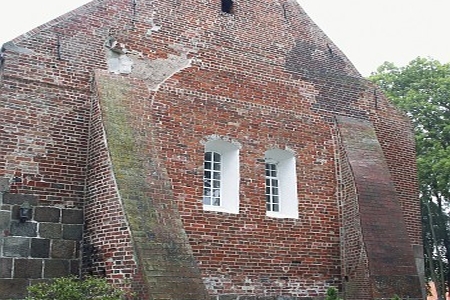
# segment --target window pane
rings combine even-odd
[[[273,163],[266,163],[265,166],[266,170],[265,175],[266,173],[266,209],[269,211],[279,211],[279,198],[278,200],[279,192],[279,187],[278,189],[279,184],[277,174],[277,165]]]
[[[272,187],[272,194],[273,196],[277,196],[278,194],[278,188],[274,187]]]
[[[220,162],[221,158],[219,153],[214,152],[214,157],[213,155],[214,159],[214,162]]]
[[[206,152],[205,155],[205,161],[211,161],[212,159],[211,160],[212,156],[212,152]]]
[[[272,199],[272,203],[277,204],[279,203],[279,199],[278,196],[273,196]]]
[[[212,205],[219,206],[220,202],[221,172],[220,173],[221,165],[221,155],[218,153],[213,151],[205,152],[204,169],[204,194],[203,203],[206,205]]]
[[[279,212],[279,205],[277,204],[273,204],[273,211],[275,212]]]

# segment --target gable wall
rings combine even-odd
[[[167,171],[170,186],[202,277],[210,294],[280,295],[285,294],[295,297],[311,297],[323,294],[327,287],[341,284],[339,219],[332,118],[338,114],[373,120],[397,188],[402,191],[399,200],[408,219],[408,233],[414,244],[420,244],[418,208],[414,201],[416,193],[412,139],[398,139],[406,122],[383,98],[375,99],[373,88],[363,80],[344,56],[292,1],[239,1],[232,16],[220,14],[218,1],[136,1],[136,7],[129,1],[96,1],[15,42],[24,49],[7,49],[2,81],[2,104],[10,121],[21,126],[3,125],[1,172],[5,178],[20,178],[13,191],[36,195],[43,204],[81,207],[86,201],[99,201],[95,194],[85,195],[85,185],[89,148],[88,139],[92,101],[91,86],[94,69],[109,69],[119,77],[139,79],[143,83],[140,97],[148,103],[142,113],[157,134],[152,152]],[[241,213],[237,215],[203,212],[201,203],[203,143],[212,134],[241,143]],[[265,216],[263,168],[264,152],[272,147],[291,148],[297,155],[299,219],[272,219]],[[97,240],[97,248],[115,249],[103,241]],[[404,160],[398,160],[394,154],[405,151]],[[103,220],[94,214],[89,210],[92,220]],[[97,266],[102,269],[105,262],[100,261]],[[409,175],[401,175],[406,167]],[[22,143],[18,137],[26,137]]]

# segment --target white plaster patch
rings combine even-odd
[[[145,81],[150,90],[154,91],[158,90],[159,86],[175,74],[181,71],[186,68],[190,67],[192,60],[187,58],[184,56],[169,55],[166,59],[144,60],[135,60],[132,70],[132,75]]]
[[[26,48],[15,45],[12,41],[10,41],[5,43],[4,43],[2,47],[6,50],[9,51],[22,54],[26,54],[29,55],[34,54],[34,51]]]
[[[107,58],[108,56],[107,63],[109,72],[116,74],[129,74],[132,72],[133,60],[125,54],[118,53],[113,51],[107,51]]]
[[[201,144],[204,145],[208,142],[213,141],[223,141],[231,143],[239,149],[243,148],[242,147],[242,144],[237,141],[226,136],[222,136],[214,134],[212,135],[206,136],[205,139],[201,141]]]

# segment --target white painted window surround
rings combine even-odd
[[[238,214],[239,212],[239,183],[240,179],[239,168],[239,146],[227,141],[219,140],[211,140],[205,143],[205,154],[209,152],[220,154],[215,159],[220,158],[220,175],[215,177],[220,177],[220,182],[216,181],[215,186],[220,187],[218,190],[214,190],[216,197],[213,202],[207,193],[211,190],[210,185],[210,181],[207,176],[212,173],[207,173],[207,162],[205,159],[204,168],[205,168],[204,175],[203,209],[207,211],[214,211]]]
[[[298,218],[298,205],[297,188],[296,163],[294,154],[291,151],[278,149],[272,149],[265,152],[265,160],[267,164],[275,164],[277,168],[277,173],[279,201],[278,211],[274,211],[273,209],[265,211],[267,216],[275,218]]]

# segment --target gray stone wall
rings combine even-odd
[[[22,194],[13,194],[6,191],[0,191],[0,299],[23,299],[26,295],[26,286],[40,281],[72,274],[79,274],[79,268],[80,262],[79,257],[83,228],[83,211],[79,209],[74,209],[40,206],[35,196]],[[28,202],[31,206],[31,211],[29,215],[29,219],[23,222],[19,221],[19,209],[24,202]]]

